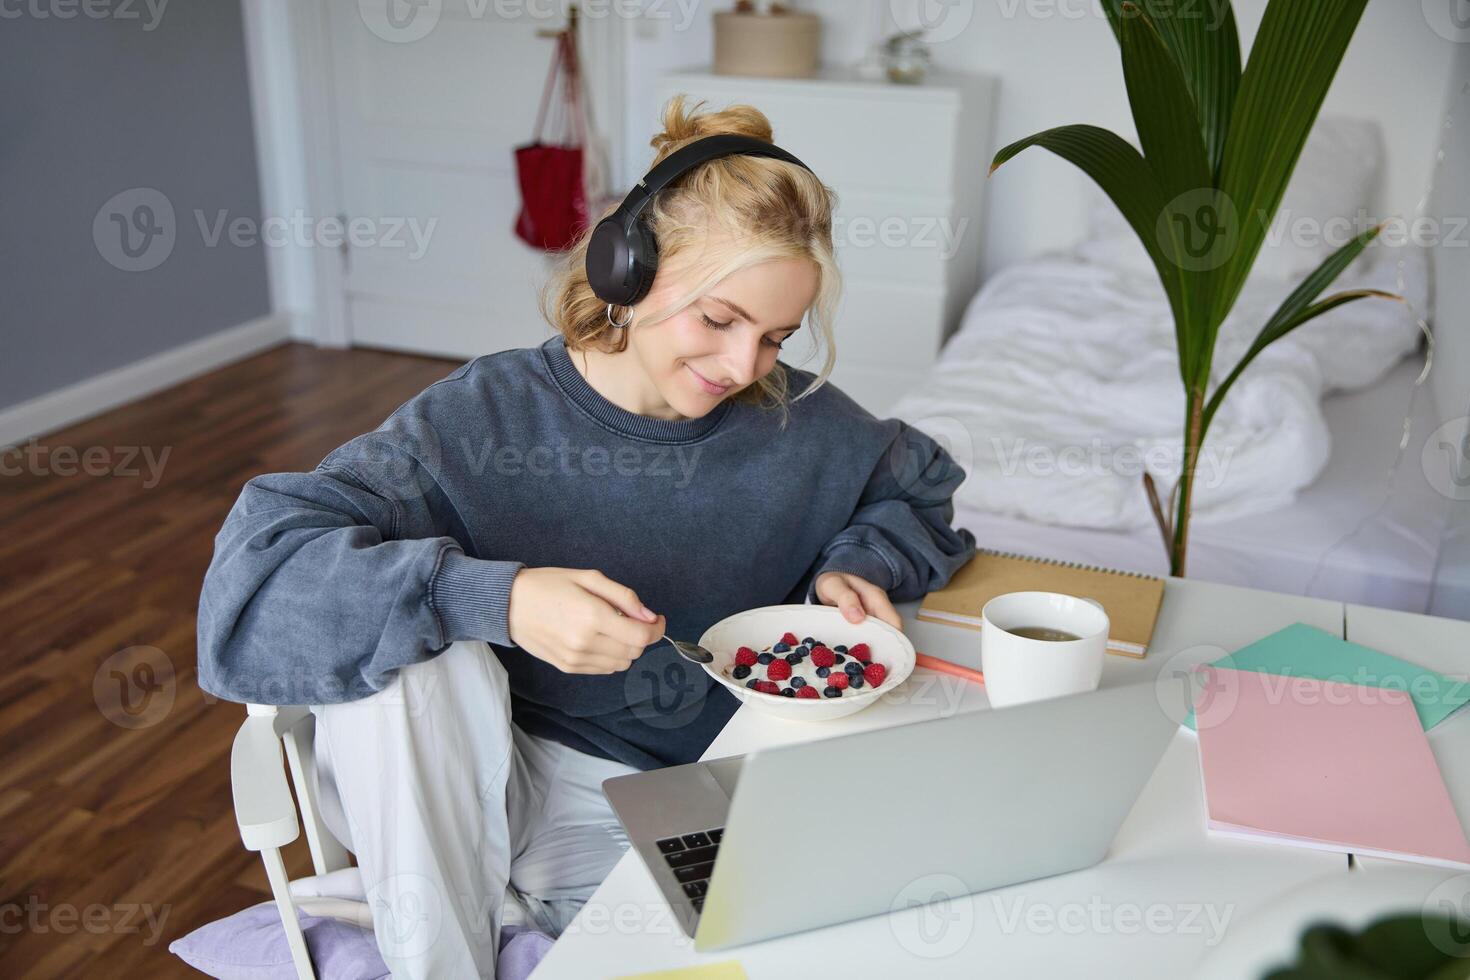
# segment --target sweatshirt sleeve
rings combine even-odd
[[[397,668],[429,658],[456,639],[482,639],[508,646],[508,595],[521,563],[467,557],[453,509],[409,440],[387,428],[341,446],[311,473],[271,473],[248,481],[216,536],[214,553],[202,585],[198,621],[199,684],[207,692],[231,701],[303,705],[352,701],[384,688]]]
[[[921,431],[895,419],[898,430],[864,487],[849,525],[830,540],[815,563],[806,596],[808,602],[815,601],[816,577],[826,572],[845,572],[859,576],[883,588],[895,602],[913,600],[945,585],[954,573],[974,556],[977,544],[971,531],[950,526],[954,516],[953,494],[967,475],[946,450]]]

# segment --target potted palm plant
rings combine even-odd
[[[1175,575],[1185,574],[1192,487],[1200,452],[1213,418],[1234,382],[1262,350],[1301,325],[1337,306],[1367,297],[1400,298],[1377,290],[1353,289],[1318,298],[1381,230],[1373,227],[1334,252],[1281,303],[1236,365],[1216,377],[1212,372],[1216,338],[1253,265],[1309,132],[1368,0],[1270,0],[1243,70],[1235,20],[1228,0],[1210,7],[1210,18],[1174,0],[1100,0],[1120,46],[1126,88],[1142,151],[1111,131],[1091,125],[1069,125],[1043,131],[1004,147],[996,154],[990,172],[1032,145],[1044,147],[1084,170],[1113,201],[1143,243],[1160,278],[1172,312],[1185,405],[1181,472],[1165,507],[1149,475],[1143,482]]]

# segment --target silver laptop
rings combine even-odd
[[[891,911],[895,898],[920,875],[945,872],[975,892],[1088,867],[1101,860],[1179,726],[1180,711],[1167,712],[1150,681],[997,710],[984,710],[607,779],[602,787],[628,836],[698,951],[717,950]]]

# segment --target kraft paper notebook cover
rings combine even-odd
[[[1231,692],[1230,697],[1196,701],[1200,755],[1209,832],[1449,867],[1470,869],[1470,847],[1411,699],[1405,691],[1308,678],[1295,678],[1285,687],[1281,676],[1202,665],[1199,669],[1228,676],[1206,679]]]
[[[1470,700],[1470,682],[1450,677],[1374,649],[1349,642],[1315,627],[1297,622],[1211,663],[1215,666],[1293,677],[1301,677],[1407,690],[1412,697],[1423,728],[1427,732]],[[1188,728],[1196,727],[1192,709],[1183,722]]]
[[[972,560],[954,574],[947,586],[926,595],[916,616],[919,620],[981,629],[981,608],[992,598],[1012,591],[1049,591],[1095,599],[1102,604],[1112,624],[1108,652],[1142,658],[1151,639],[1163,595],[1164,581],[1156,577],[1046,559],[980,549]]]

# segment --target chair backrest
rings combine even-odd
[[[315,874],[321,874],[349,867],[348,852],[321,820],[314,743],[315,718],[307,707],[247,705],[247,718],[236,735],[231,754],[231,781],[235,814],[245,848],[261,853],[297,971],[301,980],[316,980],[296,911],[280,850],[300,835],[296,800],[300,806]],[[294,783],[296,802],[291,798]]]

